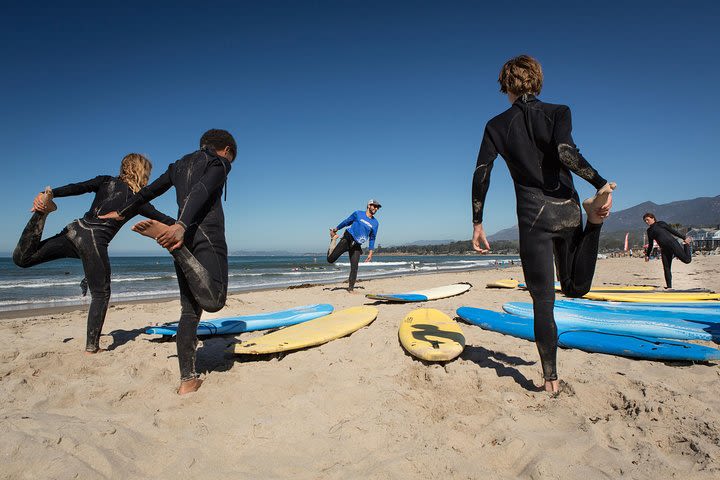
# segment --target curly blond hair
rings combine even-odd
[[[120,173],[119,178],[130,187],[134,194],[148,184],[152,168],[151,162],[143,155],[136,153],[130,153],[123,158],[121,162]]]
[[[539,95],[543,85],[543,75],[542,68],[539,62],[531,56],[525,55],[521,55],[508,60],[503,66],[499,75],[498,82],[502,93],[511,93],[518,96],[528,93],[530,94]]]

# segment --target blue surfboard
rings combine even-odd
[[[333,306],[329,304],[314,304],[281,311],[251,315],[221,318],[200,322],[197,329],[197,335],[212,335],[231,334],[289,326],[328,315],[333,312]],[[148,328],[144,333],[171,336],[177,335],[178,322],[170,324]]]
[[[660,318],[690,320],[706,323],[709,325],[716,324],[720,324],[720,311],[712,308],[703,308],[677,307],[670,304],[664,304],[661,306],[649,306],[645,304],[637,303],[617,302],[609,302],[575,299],[567,300],[559,299],[555,301],[555,308],[589,312],[610,313],[634,315],[651,316],[655,318]]]
[[[720,350],[714,348],[671,340],[649,337],[619,334],[580,329],[570,330],[565,330],[558,327],[558,345],[565,348],[576,348],[587,352],[602,353],[637,358],[670,361],[707,361],[720,359]],[[462,307],[457,310],[458,316],[469,323],[479,326],[484,329],[528,340],[534,341],[534,323],[532,319],[488,310],[470,307]]]
[[[554,312],[555,321],[559,328],[568,329],[591,329],[606,333],[614,333],[675,339],[716,341],[720,339],[720,325],[710,325],[687,321],[678,318],[655,316],[651,314],[627,314],[602,311],[594,311],[586,309],[566,309],[556,305]],[[528,318],[534,318],[533,307],[532,303],[510,302],[503,305],[503,310],[510,314]]]
[[[596,305],[600,304],[613,307],[632,308],[645,308],[678,309],[690,309],[700,311],[715,311],[715,313],[720,313],[720,301],[709,301],[711,300],[682,303],[664,303],[642,302],[624,302],[604,301],[576,298],[564,300],[565,301],[589,305]]]

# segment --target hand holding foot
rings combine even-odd
[[[169,226],[155,220],[144,220],[133,225],[132,230],[143,235],[154,239],[162,246],[169,249],[171,251],[182,246],[185,230],[181,225],[177,224]],[[179,241],[177,237],[179,234]]]
[[[33,202],[33,207],[30,211],[47,214],[58,209],[53,200],[53,193],[51,187],[47,186],[44,191],[36,196]]]
[[[683,243],[687,245],[691,244],[693,240],[691,236],[690,238],[689,236],[685,238]]]
[[[330,228],[330,237],[331,239],[335,239],[338,237],[337,232],[338,231],[334,228]]]
[[[607,217],[609,216],[612,205],[612,193],[616,187],[616,182],[608,182],[597,191],[596,195],[583,201],[583,207],[586,211],[589,222],[595,224],[602,224]]]

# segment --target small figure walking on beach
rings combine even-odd
[[[119,176],[99,176],[86,181],[53,188],[48,187],[35,197],[32,210],[33,214],[23,232],[13,254],[13,261],[18,267],[26,268],[54,260],[65,258],[76,258],[82,261],[85,277],[82,283],[83,295],[88,288],[91,295],[87,325],[86,353],[91,354],[101,351],[99,342],[108,307],[111,291],[110,276],[111,272],[108,251],[109,243],[131,216],[121,219],[102,219],[97,216],[116,209],[148,183],[152,167],[150,161],[142,155],[132,152],[122,159]],[[79,195],[94,192],[95,196],[90,208],[82,218],[74,220],[58,234],[45,240],[41,239],[48,214],[58,209],[53,198]],[[167,225],[173,224],[176,220],[159,212],[149,203],[134,212]]]
[[[644,213],[643,220],[648,226],[647,232],[648,242],[648,246],[645,252],[645,261],[648,261],[655,241],[660,246],[660,254],[664,271],[664,275],[667,289],[672,288],[672,278],[671,267],[673,258],[677,257],[681,261],[686,264],[691,263],[692,257],[692,238],[683,235],[671,227],[665,221],[657,221],[653,213]],[[674,237],[682,239],[682,246],[676,241]]]
[[[154,221],[142,221],[132,227],[134,231],[154,239],[163,247],[168,249],[173,257],[180,291],[181,311],[176,340],[181,381],[178,393],[183,394],[197,391],[203,383],[196,370],[197,327],[203,310],[214,313],[225,306],[228,286],[228,254],[225,235],[224,213],[222,206],[222,192],[237,151],[236,143],[232,135],[224,130],[213,129],[204,133],[200,140],[200,149],[183,157],[168,167],[167,171],[155,181],[140,191],[116,211],[109,214],[106,218],[123,218],[133,214],[145,204],[175,186],[178,209],[178,221],[170,226]]]
[[[540,63],[530,56],[520,55],[503,64],[498,80],[501,92],[507,94],[511,107],[488,122],[485,129],[472,182],[473,248],[482,254],[491,250],[483,228],[483,212],[494,160],[499,154],[505,159],[514,183],[517,203],[520,255],[526,283],[533,300],[535,341],[540,355],[546,391],[554,393],[560,391],[556,367],[557,329],[553,314],[555,296],[554,269],[556,265],[563,294],[572,297],[580,297],[589,291],[594,273],[602,224],[610,211],[615,183],[608,183],[582,156],[573,141],[570,107],[542,102],[537,97],[542,89],[543,75]],[[597,188],[596,195],[582,202],[588,218],[583,230],[580,202],[573,183],[571,171]]]
[[[336,262],[343,253],[348,252],[350,261],[350,270],[348,291],[353,292],[357,277],[360,256],[362,255],[362,244],[369,239],[369,251],[365,262],[371,262],[379,224],[375,216],[382,205],[376,200],[371,198],[367,204],[366,211],[360,210],[354,212],[337,226],[330,229],[330,244],[328,249],[327,260],[331,264]],[[339,236],[337,231],[345,227],[349,227],[344,232],[342,238],[338,241]]]

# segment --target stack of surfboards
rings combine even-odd
[[[234,350],[236,354],[266,354],[290,351],[323,344],[335,339],[349,335],[374,321],[378,313],[377,308],[366,306],[353,307],[295,325],[237,344]]]
[[[234,334],[289,326],[311,320],[331,314],[333,310],[333,306],[329,304],[314,304],[281,311],[241,316],[219,318],[200,322],[197,328],[197,335],[213,335]],[[176,336],[178,327],[178,322],[170,324],[150,327],[144,332],[148,334],[157,334],[167,336]]]
[[[720,359],[720,349],[679,340],[720,341],[720,308],[705,305],[698,308],[686,305],[679,307],[674,304],[668,308],[664,305],[625,304],[621,305],[602,302],[585,301],[556,301],[554,315],[558,331],[558,344],[562,347],[637,358],[663,360],[707,361]],[[507,303],[503,307],[508,314],[470,307],[462,307],[457,310],[458,316],[469,323],[479,326],[484,329],[534,341],[534,325],[532,303]]]

